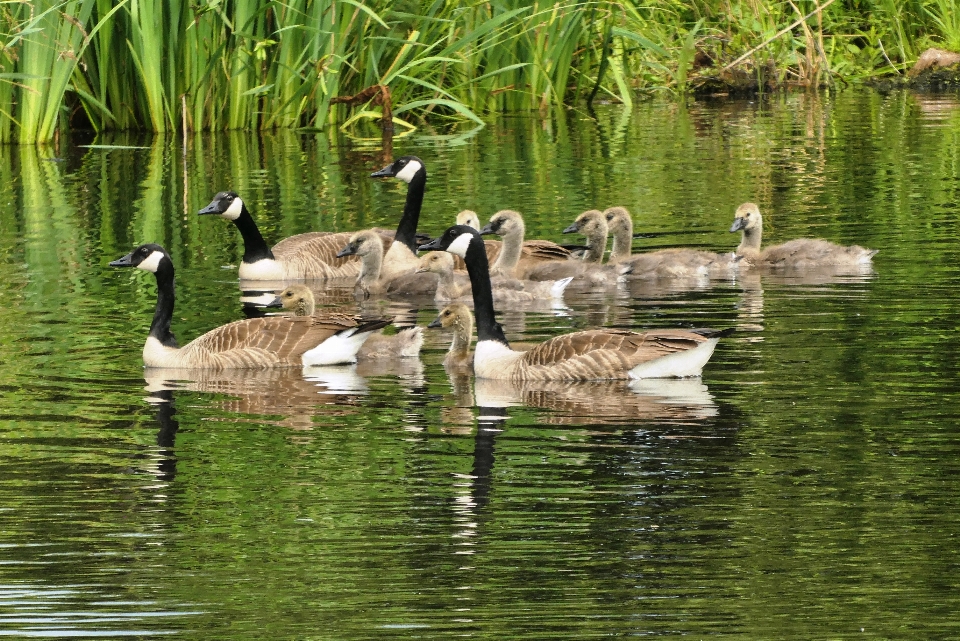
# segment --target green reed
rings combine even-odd
[[[149,131],[342,127],[350,136],[374,135],[367,125],[381,119],[382,103],[334,104],[332,100],[378,85],[389,89],[395,121],[402,132],[428,121],[471,120],[481,123],[483,114],[495,111],[535,110],[544,116],[556,108],[600,100],[631,104],[639,92],[662,91],[681,93],[711,77],[729,74],[726,64],[749,52],[735,68],[770,85],[818,86],[837,77],[853,79],[906,67],[927,45],[960,47],[957,0],[874,0],[826,5],[812,0],[695,0],[689,3],[592,0],[500,0],[493,2],[442,0],[163,0],[31,0],[0,3],[0,141],[47,142],[69,126]]]

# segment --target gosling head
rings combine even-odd
[[[160,245],[150,243],[141,245],[128,254],[120,258],[109,263],[110,266],[119,267],[135,267],[155,274],[161,269],[168,269],[172,271],[173,265],[171,258],[164,248]]]
[[[626,233],[632,235],[633,227],[631,215],[625,207],[619,206],[615,206],[607,209],[603,212],[605,218],[610,232],[615,234],[620,233]]]
[[[511,210],[501,210],[492,216],[489,222],[480,231],[481,234],[496,234],[501,236],[505,236],[514,233],[524,233],[525,227],[522,217],[518,212]]]
[[[377,233],[369,230],[363,230],[352,235],[349,240],[348,244],[338,252],[337,257],[342,257],[354,255],[363,256],[374,254],[375,252],[383,253],[383,247],[382,240]]]
[[[744,231],[749,231],[762,228],[762,217],[757,205],[751,202],[740,204],[735,213],[735,219],[729,231],[731,232]]]
[[[420,176],[425,180],[427,174],[422,160],[415,156],[405,156],[396,160],[382,169],[371,174],[371,177],[377,178],[382,177],[394,177],[404,182],[409,184],[415,177]]]
[[[453,271],[454,267],[454,261],[452,255],[446,252],[440,251],[434,251],[426,254],[419,258],[418,267],[416,271],[418,273],[430,272],[442,275]]]
[[[301,284],[295,284],[288,287],[279,294],[273,304],[279,304],[284,310],[293,310],[296,316],[308,316],[313,314],[315,302],[312,291],[307,287]]]
[[[465,322],[471,320],[471,313],[468,307],[462,303],[452,303],[441,310],[437,318],[427,326],[430,328],[448,328],[456,326],[464,326]]]
[[[565,233],[577,233],[589,237],[601,236],[606,237],[608,229],[605,215],[598,210],[588,210],[579,215],[573,223],[562,231]]]
[[[456,216],[456,224],[469,226],[479,230],[480,228],[480,223],[478,215],[474,210],[463,210]]]
[[[205,207],[198,212],[198,215],[219,215],[229,220],[233,221],[240,217],[244,209],[244,204],[242,200],[235,192],[229,191],[223,191],[216,194],[211,202]]]

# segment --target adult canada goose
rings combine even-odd
[[[470,351],[473,327],[473,317],[468,307],[462,303],[452,303],[441,310],[437,318],[426,327],[431,328],[436,328],[440,327],[453,329],[453,338],[449,349],[444,359],[443,363],[446,368],[463,369],[471,368],[473,361],[473,356]]]
[[[736,210],[734,222],[729,232],[742,231],[742,239],[735,252],[747,265],[757,267],[796,269],[812,269],[820,267],[860,267],[869,266],[878,250],[870,250],[857,245],[849,246],[841,246],[822,239],[797,239],[761,250],[762,224],[762,217],[757,205],[749,202],[740,205]]]
[[[357,353],[358,361],[402,357],[414,357],[419,354],[423,341],[423,327],[416,326],[403,329],[394,335],[385,335],[377,333],[370,336]],[[315,312],[315,299],[310,288],[302,284],[295,284],[287,287],[277,297],[277,302],[284,309],[293,311],[295,316],[313,316]]]
[[[423,161],[415,156],[404,156],[378,171],[372,173],[371,178],[394,177],[408,184],[403,213],[397,227],[393,242],[387,251],[382,262],[382,276],[389,280],[401,274],[412,272],[417,268],[417,246],[416,233],[424,195],[427,174]]]
[[[534,281],[500,277],[492,277],[492,289],[494,301],[500,303],[532,302],[547,299],[560,299],[572,278],[567,278],[556,281]],[[446,252],[429,252],[420,258],[417,273],[428,272],[438,274],[439,278],[435,299],[450,301],[471,297],[470,282],[467,274],[455,272],[453,255]]]
[[[199,215],[218,215],[233,222],[241,233],[244,244],[244,253],[238,272],[239,279],[263,280],[353,278],[359,272],[359,262],[339,259],[335,255],[349,237],[350,233],[313,232],[292,236],[279,242],[271,249],[266,243],[257,225],[242,199],[233,191],[224,191],[216,194],[210,204],[199,211]]]
[[[419,248],[423,250],[443,250],[461,256],[467,265],[472,285],[478,340],[474,355],[474,371],[478,378],[521,380],[584,380],[699,376],[704,365],[711,356],[722,332],[707,330],[696,332],[681,330],[653,330],[641,333],[612,329],[581,331],[552,338],[523,353],[511,349],[500,325],[496,322],[487,260],[480,235],[469,226],[453,226],[439,238]]]
[[[383,266],[386,260],[382,240],[378,234],[369,229],[354,233],[349,240],[336,256],[358,255],[361,260],[361,267],[355,288],[357,293],[365,297],[373,295],[400,295],[431,296],[435,294],[439,277],[431,273],[417,273],[418,259],[411,270],[398,273],[394,271],[392,276],[386,275]]]
[[[629,212],[625,207],[616,206],[607,209],[603,212],[613,239],[612,251],[609,257],[609,263],[622,266],[621,273],[629,277],[646,279],[657,278],[678,279],[730,275],[731,270],[737,269],[738,257],[730,252],[720,253],[684,248],[667,249],[632,255],[633,223]]]
[[[241,320],[216,328],[180,348],[170,328],[174,307],[174,267],[169,255],[160,245],[143,244],[125,256],[110,263],[114,267],[135,267],[154,273],[158,290],[156,310],[143,351],[144,364],[148,367],[225,369],[260,368],[311,365],[328,365],[354,362],[359,349],[372,332],[389,324],[389,319],[362,321],[355,317],[339,314],[328,314],[306,318],[274,316]]]

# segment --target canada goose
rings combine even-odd
[[[199,211],[199,215],[218,215],[233,222],[241,233],[244,244],[244,253],[238,272],[239,279],[260,280],[312,279],[354,278],[359,270],[359,263],[355,261],[338,259],[336,253],[349,237],[349,233],[314,232],[292,236],[277,243],[272,249],[268,247],[257,225],[242,199],[233,191],[224,191],[216,194],[210,204]]]
[[[807,269],[830,266],[839,267],[854,267],[869,266],[877,250],[870,250],[857,245],[849,246],[841,246],[822,239],[797,239],[761,250],[762,224],[762,217],[757,204],[748,202],[740,205],[736,210],[734,222],[729,232],[742,231],[742,240],[735,252],[750,266],[774,268]]]
[[[473,357],[470,351],[473,327],[473,317],[467,306],[462,303],[452,303],[441,310],[437,318],[426,327],[431,328],[453,328],[453,338],[449,349],[443,361],[444,367],[458,369],[466,369],[473,365]]]
[[[494,301],[498,303],[531,302],[546,299],[560,299],[568,284],[572,281],[572,277],[554,281],[534,281],[500,277],[492,277]],[[430,272],[438,274],[439,278],[435,299],[451,301],[470,296],[470,282],[467,274],[454,272],[454,256],[446,252],[429,252],[420,258],[417,273]]]
[[[357,352],[370,333],[389,324],[389,319],[361,321],[355,317],[339,314],[328,314],[306,318],[274,316],[241,320],[216,328],[197,338],[181,348],[170,329],[174,306],[174,266],[168,253],[158,244],[143,244],[125,256],[110,263],[114,267],[136,267],[155,274],[158,291],[156,310],[143,351],[144,364],[148,367],[225,369],[258,368],[310,365],[328,365],[354,362]]]
[[[684,248],[667,249],[632,255],[633,224],[629,211],[620,205],[608,209],[603,212],[613,239],[612,251],[609,257],[609,263],[621,266],[620,273],[633,278],[659,278],[674,279],[714,277],[729,275],[731,270],[736,269],[738,261],[737,256],[730,252],[720,253]]]
[[[336,256],[358,255],[361,260],[361,267],[355,289],[357,293],[365,297],[373,295],[434,295],[437,287],[438,277],[430,273],[417,273],[418,258],[410,271],[394,271],[392,276],[385,275],[383,266],[386,260],[384,253],[382,240],[378,234],[368,229],[354,233],[349,240]]]
[[[496,322],[487,260],[480,235],[468,226],[452,226],[439,238],[423,246],[420,250],[443,250],[461,256],[466,263],[472,286],[478,339],[474,355],[474,371],[478,378],[521,380],[584,380],[699,376],[705,363],[710,359],[719,338],[726,333],[706,329],[700,333],[682,330],[653,330],[641,333],[612,329],[602,329],[577,332],[552,338],[523,353],[511,349],[500,325]]]
[[[377,333],[370,336],[357,353],[358,361],[402,357],[414,357],[419,354],[423,341],[423,327],[416,326],[403,329],[394,335],[385,335]],[[295,284],[287,287],[277,297],[277,301],[284,309],[293,311],[295,316],[313,316],[315,312],[315,299],[311,289],[301,284]]]
[[[402,274],[414,271],[417,266],[417,246],[416,233],[424,195],[427,174],[423,161],[415,156],[404,156],[378,171],[372,173],[371,178],[394,177],[408,184],[403,213],[395,232],[394,239],[382,261],[382,277],[388,280]]]

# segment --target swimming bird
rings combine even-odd
[[[439,278],[435,273],[417,273],[418,259],[412,270],[396,271],[391,272],[383,268],[390,252],[385,257],[382,240],[378,234],[369,229],[354,233],[336,256],[358,255],[362,262],[355,288],[356,293],[364,297],[380,295],[398,295],[431,296],[435,294]]]
[[[498,303],[515,303],[541,301],[547,299],[561,299],[564,291],[573,278],[567,278],[556,281],[538,281],[524,280],[502,277],[492,277],[493,293],[494,301]],[[438,274],[439,280],[434,299],[449,301],[471,297],[469,275],[454,270],[454,256],[446,252],[428,252],[420,258],[418,273],[427,272]]]
[[[404,156],[378,171],[372,173],[371,178],[394,177],[408,184],[404,208],[394,236],[394,241],[387,250],[382,262],[382,277],[389,280],[401,274],[415,271],[418,265],[416,233],[427,181],[427,173],[423,161],[415,156]]]
[[[171,258],[164,248],[156,244],[144,244],[109,265],[117,267],[134,267],[154,273],[158,291],[155,313],[143,351],[144,364],[148,367],[226,369],[285,367],[307,365],[329,365],[355,362],[357,352],[372,332],[389,324],[389,319],[363,320],[343,314],[327,314],[309,317],[285,317],[275,316],[240,320],[211,330],[180,348],[170,328],[174,307],[174,268]]]
[[[620,273],[630,278],[657,279],[682,279],[730,276],[737,267],[739,258],[731,252],[720,253],[686,248],[675,248],[632,254],[633,224],[630,212],[624,207],[616,206],[609,208],[603,212],[613,239],[612,249],[608,262],[620,266]]]
[[[613,329],[588,330],[554,337],[525,352],[518,352],[511,349],[501,327],[496,321],[488,263],[480,235],[470,227],[460,225],[449,228],[440,238],[420,247],[421,250],[443,250],[460,256],[466,263],[472,286],[478,341],[474,353],[474,371],[478,378],[521,380],[586,380],[699,376],[705,363],[709,360],[720,337],[726,333],[712,330],[692,331],[667,329],[636,332]]]
[[[359,271],[359,262],[337,258],[336,253],[349,237],[350,233],[313,232],[291,236],[279,242],[271,249],[267,244],[243,200],[233,191],[223,191],[216,194],[211,202],[199,211],[199,215],[218,215],[233,222],[240,232],[244,243],[244,252],[238,272],[239,279],[260,280],[353,278]]]
[[[735,252],[748,266],[764,268],[811,269],[822,267],[840,267],[859,268],[869,266],[878,250],[871,250],[857,245],[843,246],[821,239],[797,239],[761,250],[762,224],[762,217],[757,204],[748,202],[740,205],[736,210],[734,222],[729,231],[733,232],[742,231],[742,239]]]
[[[431,328],[436,328],[440,327],[453,329],[453,338],[449,349],[444,358],[443,364],[447,368],[453,368],[459,370],[469,369],[473,363],[473,356],[470,351],[473,326],[473,317],[468,307],[462,303],[452,303],[441,310],[437,318],[426,327]]]
[[[416,326],[402,329],[395,335],[385,335],[379,332],[371,335],[356,354],[359,361],[401,357],[414,357],[419,354],[423,341],[423,327]],[[295,284],[287,287],[277,296],[277,303],[284,309],[293,311],[295,316],[313,316],[315,312],[315,299],[310,288],[302,284]]]

